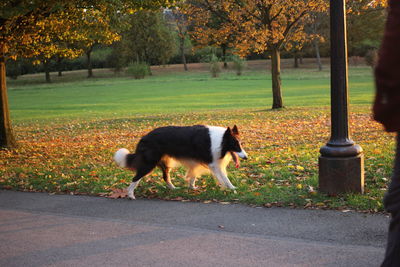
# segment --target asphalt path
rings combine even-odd
[[[41,193],[16,192],[0,190],[0,266],[159,266],[363,266],[379,266],[383,257],[389,218],[381,214],[364,214],[353,212],[280,208],[256,208],[237,204],[199,203],[140,199],[136,200],[118,199],[114,200],[101,197],[62,195],[52,195]]]

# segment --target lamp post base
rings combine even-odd
[[[364,158],[362,153],[358,154],[360,155],[349,157],[335,157],[319,156],[319,191],[325,193],[334,195],[342,193],[354,192],[355,193],[364,193]]]

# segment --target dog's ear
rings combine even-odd
[[[225,130],[224,136],[228,137],[229,136],[233,137],[235,135],[233,131],[230,127],[227,127],[226,132]]]
[[[232,133],[235,135],[239,135],[239,133],[238,129],[236,125],[234,125],[234,127],[232,129]]]

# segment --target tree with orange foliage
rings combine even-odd
[[[190,27],[189,35],[195,44],[195,48],[197,49],[209,46],[221,47],[222,53],[222,59],[224,63],[224,68],[227,68],[226,55],[228,49],[234,48],[234,41],[236,34],[232,32],[231,25],[225,22],[228,20],[228,14],[225,5],[213,5],[213,9],[211,10],[205,1],[190,1],[186,1],[186,5],[183,5],[183,12],[187,15]]]
[[[44,67],[46,82],[51,82],[49,66],[51,60],[56,57],[59,58],[74,58],[80,56],[83,52],[82,48],[78,47],[77,43],[87,39],[85,35],[81,33],[78,21],[78,17],[81,18],[79,9],[70,9],[50,14],[37,21],[36,25],[42,30],[37,33],[37,38],[33,41],[26,43],[23,49],[31,53],[19,56],[24,57],[29,57],[34,58],[33,64],[37,64],[42,63]],[[15,47],[10,47],[9,55],[13,58],[17,57],[19,52],[23,52]]]
[[[326,10],[327,4],[325,0],[311,0],[307,1],[289,0],[244,0],[240,1],[234,0],[196,0],[190,1],[192,11],[188,13],[195,14],[196,18],[203,18],[197,22],[195,28],[196,34],[203,38],[214,38],[214,36],[218,36],[217,40],[232,40],[234,48],[239,55],[244,56],[251,52],[262,53],[268,52],[271,58],[272,87],[273,97],[272,109],[283,108],[283,103],[281,90],[280,61],[280,55],[282,48],[290,49],[293,43],[301,43],[305,38],[304,21],[312,19],[309,14],[312,12],[318,12]],[[221,22],[218,28],[211,28],[207,27],[208,23],[216,16]],[[196,12],[201,13],[201,15],[196,15]]]
[[[99,10],[105,9],[109,12],[126,12],[132,10],[147,8],[155,8],[173,3],[175,0],[148,0],[144,1],[140,0],[67,0],[50,0],[46,1],[40,0],[2,0],[0,3],[0,147],[11,147],[15,146],[15,139],[13,135],[9,113],[6,80],[6,58],[31,57],[37,55],[39,44],[48,40],[47,25],[42,22],[53,16],[55,17],[68,10],[81,9],[85,8]],[[64,27],[58,33],[57,37],[62,41],[62,37],[68,30],[69,20],[59,21],[64,23]],[[59,47],[53,45],[50,41],[47,47],[50,53],[56,52]],[[66,18],[70,18],[67,14],[65,12]],[[57,23],[53,19],[51,23]]]

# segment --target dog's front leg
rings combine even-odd
[[[169,189],[176,189],[176,188],[171,181],[170,172],[171,168],[166,166],[167,165],[161,164],[160,163],[160,167],[162,170],[163,174],[163,178],[167,185]]]
[[[226,171],[223,171],[219,165],[214,163],[212,163],[208,165],[213,175],[216,177],[220,184],[222,188],[226,188],[227,187],[232,190],[236,189],[236,187],[232,185],[232,184],[226,174]]]
[[[189,188],[195,190],[199,188],[195,186],[196,181],[196,177],[194,176],[190,178],[189,183]]]

